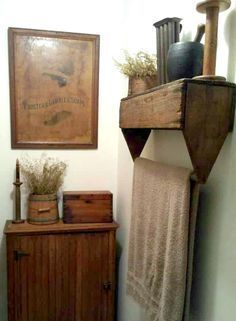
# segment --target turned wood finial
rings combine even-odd
[[[208,0],[198,3],[196,9],[201,13],[206,13],[206,18],[205,41],[204,55],[203,68],[203,75],[210,76],[210,77],[215,75],[216,58],[217,46],[218,22],[218,18],[219,12],[227,10],[231,4],[231,0]]]

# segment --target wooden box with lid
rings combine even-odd
[[[64,223],[101,223],[112,222],[113,218],[112,211],[112,193],[108,191],[67,191],[63,193],[63,219]]]

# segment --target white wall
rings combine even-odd
[[[47,154],[67,161],[69,165],[64,188],[77,190],[88,189],[110,189],[117,198],[117,218],[120,224],[118,237],[122,250],[120,265],[119,292],[119,321],[146,320],[144,312],[129,298],[125,295],[125,282],[130,213],[133,164],[128,149],[118,128],[118,120],[119,100],[126,95],[127,82],[114,67],[113,58],[119,57],[122,47],[134,52],[141,49],[155,52],[156,43],[155,30],[152,24],[162,18],[175,16],[184,18],[185,39],[190,39],[195,32],[197,23],[204,21],[204,17],[195,11],[194,1],[184,0],[177,1],[169,0],[161,1],[155,0],[120,0],[80,1],[76,0],[58,1],[0,0],[0,41],[1,45],[0,58],[0,108],[1,112],[0,123],[0,144],[1,148],[0,165],[0,202],[1,206],[0,229],[0,321],[6,321],[6,281],[5,242],[2,233],[5,221],[12,218],[13,201],[12,197],[15,161],[24,151],[10,149],[10,123],[7,36],[7,27],[16,27],[86,33],[101,34],[100,61],[99,121],[99,144],[97,150],[76,150],[72,151],[54,150],[46,150]],[[236,161],[235,132],[229,135],[207,183],[203,189],[204,193],[199,218],[199,222],[194,280],[193,315],[192,321],[231,321],[235,319],[236,311],[235,301],[236,287],[235,271],[236,261],[236,251],[234,246],[236,239],[235,199],[234,195],[236,178],[234,167]],[[230,81],[235,81],[236,23],[236,0],[232,0],[231,11],[221,14],[220,19],[217,70],[220,75],[226,75]],[[152,134],[143,154],[149,158],[187,166],[191,166],[183,138],[180,132],[157,131]],[[27,152],[35,156],[40,155],[41,151],[31,150]],[[119,155],[117,155],[117,144],[119,148]]]
[[[194,279],[191,314],[191,321],[230,321],[235,320],[236,314],[235,298],[236,294],[236,277],[235,273],[236,259],[236,251],[235,247],[236,241],[236,203],[235,199],[236,175],[235,167],[236,161],[236,129],[228,137],[215,164],[207,183],[202,189],[202,198],[198,222],[195,263],[194,268]],[[141,48],[147,50],[155,50],[155,31],[151,24],[166,17],[176,16],[183,18],[184,38],[188,40],[193,38],[197,24],[205,20],[204,16],[196,12],[195,7],[196,1],[183,0],[179,1],[168,0],[162,1],[153,1],[130,0],[127,7],[128,17],[126,27],[126,44],[129,49],[135,51]],[[127,266],[127,252],[130,222],[133,163],[122,134],[119,134],[118,175],[117,218],[121,226],[118,233],[118,238],[122,248],[121,252],[119,282],[119,321],[139,321],[148,320],[143,310],[129,297],[125,293],[125,282]],[[182,134],[176,131],[154,131],[151,136],[141,156],[168,163],[191,167],[190,161]],[[217,64],[217,74],[226,76],[229,81],[235,82],[236,74],[235,66],[236,62],[236,1],[232,0],[231,10],[220,14],[219,27],[219,38]]]
[[[6,219],[13,219],[13,202],[12,197],[15,162],[25,151],[10,149],[10,121],[8,67],[7,27],[16,27],[84,33],[100,34],[100,68],[99,91],[99,117],[98,150],[46,150],[47,155],[59,158],[68,162],[67,174],[63,190],[111,190],[114,194],[114,203],[116,199],[117,148],[119,100],[121,96],[120,91],[122,84],[122,79],[114,64],[113,59],[120,51],[121,45],[123,12],[122,11],[122,1],[116,0],[85,1],[71,0],[64,1],[48,0],[33,1],[27,0],[0,0],[0,41],[1,45],[0,56],[0,81],[1,85],[0,96],[0,144],[1,148],[0,159],[0,202],[1,206],[0,225],[0,321],[6,321],[6,279],[5,240],[2,233]],[[40,155],[42,151],[28,150],[27,153],[36,157]]]

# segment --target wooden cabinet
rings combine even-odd
[[[27,223],[21,224],[14,224],[7,222],[5,229],[7,237],[8,290],[8,321],[114,321],[115,261],[115,232],[117,227],[116,223],[65,224],[61,222],[55,224],[44,226],[31,225]]]

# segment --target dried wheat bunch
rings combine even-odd
[[[136,55],[132,56],[125,50],[124,51],[124,62],[119,62],[115,60],[116,65],[120,71],[120,72],[129,77],[135,77],[144,78],[148,77],[155,76],[157,72],[157,60],[156,55],[152,54],[149,54],[142,51],[139,51]]]
[[[67,165],[65,163],[54,158],[48,157],[44,154],[38,159],[33,159],[28,156],[22,158],[21,163],[21,171],[23,176],[25,180],[26,185],[30,193],[35,194],[41,195],[50,194],[56,193],[62,185],[63,183]]]

